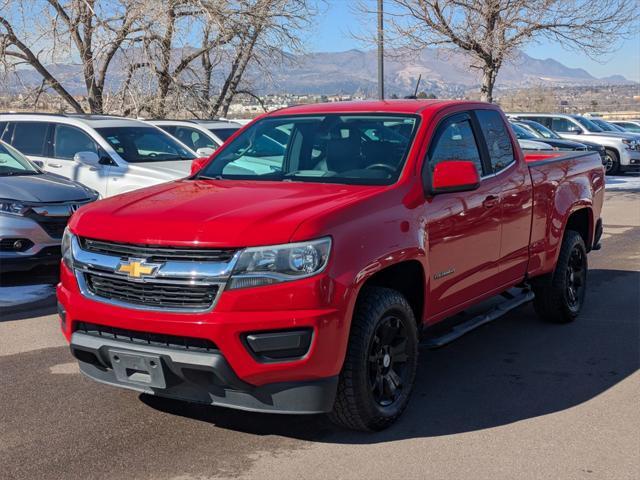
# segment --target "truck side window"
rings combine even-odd
[[[437,163],[448,161],[463,160],[474,162],[480,176],[484,175],[480,154],[469,118],[462,120],[451,120],[442,132],[430,154],[430,166],[432,170]]]
[[[484,136],[489,153],[492,169],[494,173],[504,169],[511,164],[515,162],[513,147],[504,122],[501,115],[496,110],[476,110],[476,114]]]

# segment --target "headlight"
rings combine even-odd
[[[74,236],[67,227],[64,231],[61,242],[61,249],[62,259],[64,263],[69,269],[73,269],[73,264],[72,241]]]
[[[265,285],[304,278],[314,275],[323,271],[327,264],[331,247],[331,239],[328,237],[306,242],[286,244],[273,246],[248,248],[242,251],[234,268],[228,288],[232,289]]]
[[[640,144],[637,140],[633,139],[632,140],[626,139],[622,139],[622,141],[625,145],[627,149],[636,149],[640,148]]]
[[[4,213],[14,215],[18,215],[22,216],[28,211],[29,207],[22,203],[17,201],[5,199],[0,199],[0,213]]]

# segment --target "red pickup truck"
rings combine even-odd
[[[265,115],[239,131],[210,158],[195,162],[191,177],[95,202],[74,214],[64,235],[61,281],[57,289],[61,327],[84,374],[100,382],[167,397],[254,411],[303,414],[329,412],[332,420],[352,429],[375,430],[391,425],[407,405],[416,373],[419,342],[437,347],[531,299],[539,315],[553,322],[569,322],[578,315],[585,295],[588,251],[599,248],[605,171],[597,153],[583,152],[524,156],[502,112],[496,106],[474,101],[404,101],[319,104],[288,108]],[[455,324],[453,316],[488,299],[494,307]]]

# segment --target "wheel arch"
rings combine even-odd
[[[424,268],[421,262],[415,259],[411,259],[389,265],[373,274],[362,284],[357,297],[359,298],[364,288],[371,286],[376,286],[389,288],[398,291],[406,298],[410,305],[414,314],[417,326],[421,326],[424,313],[426,281]]]

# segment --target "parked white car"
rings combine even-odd
[[[0,139],[13,146],[46,171],[58,174],[85,185],[98,192],[102,198],[189,176],[192,160],[197,157],[196,153],[161,129],[141,121],[126,118],[101,115],[21,114],[0,114]]]
[[[243,126],[232,121],[222,120],[165,120],[148,120],[148,123],[152,124],[162,129],[173,136],[187,146],[201,157],[206,157],[210,155],[232,135]]]
[[[606,173],[611,175],[627,171],[640,169],[640,139],[636,134],[620,132],[605,132],[600,127],[584,116],[567,114],[529,113],[513,113],[507,115],[512,118],[531,120],[538,122],[556,132],[563,138],[579,142],[583,140],[600,144],[606,148],[605,165]]]

